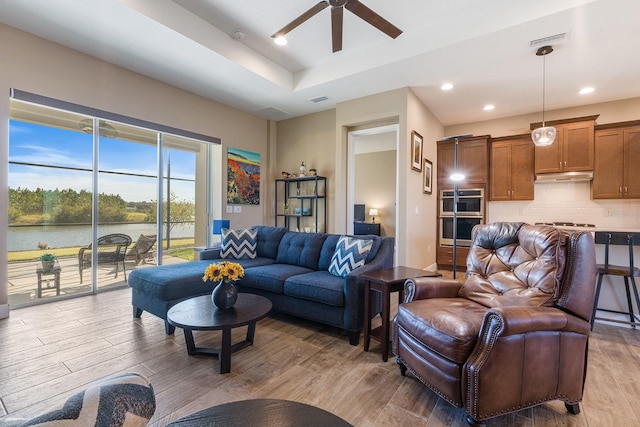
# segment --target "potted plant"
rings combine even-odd
[[[49,253],[44,253],[46,254],[41,255],[39,259],[40,259],[42,266],[43,270],[48,271],[52,270],[54,267],[56,258],[53,254]]]

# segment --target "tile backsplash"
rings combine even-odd
[[[562,221],[578,223],[586,223],[595,224],[598,229],[625,230],[640,230],[640,200],[591,200],[591,182],[570,182],[566,183],[545,183],[535,184],[534,201],[487,202],[487,222],[510,221],[520,221],[529,223]]]

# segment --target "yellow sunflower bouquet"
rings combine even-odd
[[[222,261],[222,262],[211,264],[206,268],[202,280],[205,282],[209,280],[213,282],[224,280],[224,282],[233,282],[238,280],[244,276],[244,269],[240,264],[226,261]]]

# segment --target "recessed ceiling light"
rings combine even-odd
[[[445,83],[441,86],[441,90],[451,90],[453,88],[453,84],[449,83]]]
[[[486,111],[490,111],[495,109],[495,106],[491,104],[486,104],[488,105],[485,105],[483,109]]]
[[[280,36],[275,38],[274,37],[274,42],[276,45],[283,46],[287,44],[288,42],[288,41],[284,36]]]
[[[579,93],[585,95],[583,94],[588,94],[594,92],[595,89],[592,87],[585,87],[581,89],[580,89]]]

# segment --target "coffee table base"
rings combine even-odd
[[[238,351],[253,344],[255,334],[256,324],[255,322],[248,325],[246,340],[231,345],[231,328],[222,328],[222,339],[220,348],[196,347],[193,335],[192,330],[188,329],[184,329],[184,333],[188,355],[214,357],[220,361],[220,373],[225,374],[230,372],[231,362],[231,353]]]

